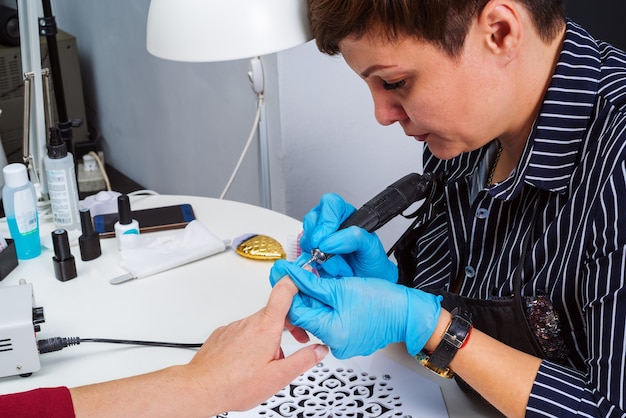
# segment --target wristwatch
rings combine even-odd
[[[434,351],[430,354],[421,351],[417,354],[416,359],[421,364],[442,377],[450,378],[454,376],[454,372],[448,367],[457,352],[463,345],[467,339],[472,329],[471,316],[472,314],[457,307],[451,313],[453,318],[445,332],[441,341]]]

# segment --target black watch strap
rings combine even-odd
[[[425,366],[439,374],[446,377],[450,377],[454,374],[449,370],[449,365],[458,350],[462,346],[470,332],[472,326],[470,313],[457,307],[451,313],[453,317],[452,320],[443,336],[442,340],[435,350],[428,356],[421,354],[417,359]]]

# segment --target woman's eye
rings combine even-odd
[[[386,90],[392,90],[400,88],[404,86],[406,82],[405,80],[400,80],[400,81],[392,83],[383,82],[383,88]]]

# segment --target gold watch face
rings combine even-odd
[[[432,365],[429,361],[430,356],[425,353],[421,351],[414,358],[423,366],[427,368],[434,373],[441,377],[448,378],[452,378],[455,374],[450,368],[442,369]]]

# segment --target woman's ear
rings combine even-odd
[[[506,60],[511,60],[517,53],[523,32],[522,16],[519,10],[520,5],[514,1],[510,0],[491,0],[485,6],[478,16],[477,25],[483,36],[485,46],[489,51]]]

